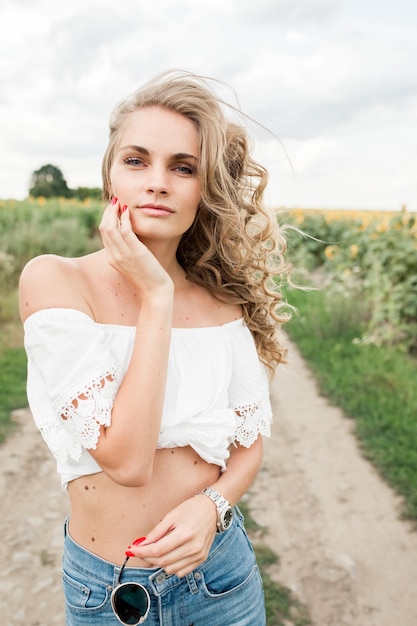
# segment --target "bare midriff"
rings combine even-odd
[[[116,564],[121,564],[125,557],[125,552],[136,538],[145,536],[173,508],[205,487],[216,482],[220,474],[220,467],[206,462],[190,447],[162,449],[156,451],[152,479],[148,484],[140,487],[126,487],[117,484],[103,472],[81,477],[70,482],[68,486],[71,508],[69,531],[72,538],[83,547],[102,558]],[[137,558],[130,558],[128,565],[134,567],[148,567],[146,563]]]

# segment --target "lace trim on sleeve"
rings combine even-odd
[[[235,432],[235,441],[245,447],[249,448],[256,440],[259,434],[265,436],[270,437],[271,416],[269,403],[263,400],[259,400],[235,406],[234,409],[238,416],[239,422],[238,426]]]
[[[58,460],[64,460],[69,456],[75,460],[79,460],[82,448],[91,449],[96,449],[100,431],[100,426],[108,427],[111,422],[111,413],[115,397],[122,379],[122,370],[117,364],[104,368],[88,377],[88,381],[73,385],[57,398],[53,404],[55,416],[60,416],[61,420],[52,422],[48,420],[42,427],[43,434]]]

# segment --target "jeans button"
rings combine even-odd
[[[164,573],[160,573],[156,578],[156,582],[160,584],[166,581],[166,575]]]
[[[194,576],[195,580],[200,580],[201,578],[201,574],[200,572],[196,572]]]

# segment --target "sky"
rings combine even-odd
[[[417,211],[417,2],[413,0],[151,0],[72,0],[64,3],[53,0],[2,0],[0,14],[0,198],[27,198],[31,173],[48,162],[60,168],[70,187],[101,187],[101,159],[107,143],[109,116],[115,104],[156,74],[169,69],[185,69],[217,79],[228,85],[220,91],[262,126],[250,125],[256,156],[271,172],[266,202],[277,207],[332,208],[398,210],[405,204],[409,210]]]

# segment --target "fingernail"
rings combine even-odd
[[[126,556],[129,557],[133,557],[135,556],[133,552],[129,550],[128,549],[125,553]]]
[[[123,205],[121,209],[121,213],[125,212],[128,208],[127,205]]]
[[[142,537],[137,539],[136,538],[133,542],[133,545],[136,546],[143,542],[144,540],[145,542],[146,537]]]
[[[118,198],[115,196],[114,195],[111,199],[110,203],[113,205],[114,205],[118,202]]]

